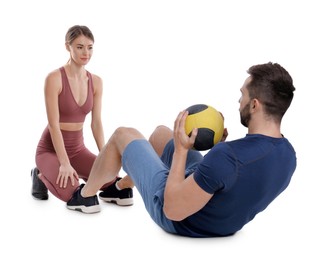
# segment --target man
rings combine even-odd
[[[85,212],[97,212],[99,207],[96,193],[102,185],[114,179],[122,167],[142,196],[146,208],[153,220],[165,231],[183,236],[200,237],[229,236],[238,231],[271,203],[287,187],[296,168],[296,154],[291,144],[281,133],[281,120],[291,103],[295,89],[291,77],[287,71],[277,63],[269,63],[252,66],[248,71],[249,75],[241,89],[240,110],[241,123],[249,130],[245,137],[232,141],[224,141],[227,135],[227,128],[223,140],[217,144],[203,157],[199,152],[192,149],[198,129],[194,129],[191,136],[186,135],[184,126],[188,111],[181,111],[175,121],[173,131],[164,126],[158,126],[147,141],[142,134],[135,129],[121,127],[116,130],[95,161],[89,178],[86,184],[76,191],[73,197],[67,204],[68,208]],[[105,195],[101,191],[100,198]],[[131,185],[127,182],[126,187]]]

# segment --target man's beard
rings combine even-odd
[[[250,101],[240,112],[240,116],[241,124],[246,127],[248,127],[249,122],[251,118],[250,109]]]

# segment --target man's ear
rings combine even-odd
[[[250,109],[253,111],[257,110],[260,105],[260,103],[258,99],[255,98],[251,100],[250,105]]]

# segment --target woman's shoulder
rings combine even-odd
[[[61,88],[61,75],[60,68],[58,68],[54,70],[49,72],[46,77],[45,82],[46,82],[46,86],[58,86],[56,87]]]
[[[98,83],[98,82],[102,83],[102,79],[99,75],[92,73],[88,71],[88,72],[91,76],[94,83]]]
[[[61,79],[61,75],[60,68],[58,68],[56,69],[51,71],[47,74],[46,79],[49,80],[57,80],[58,78]]]
[[[100,88],[101,90],[102,88],[103,82],[101,77],[96,74],[91,73],[89,72],[92,78],[93,86],[95,89],[96,90]]]

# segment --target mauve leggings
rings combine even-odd
[[[41,179],[52,194],[61,200],[67,202],[72,196],[72,195],[79,186],[79,182],[75,182],[75,186],[72,186],[70,180],[68,183],[66,188],[60,188],[58,184],[55,183],[58,176],[60,164],[59,162],[53,146],[49,130],[46,128],[43,133],[37,147],[35,160],[37,167],[42,174]],[[80,179],[87,181],[93,164],[96,158],[96,156],[87,149],[84,144],[83,131],[67,131],[61,130],[63,137],[66,150],[71,164],[78,174]],[[105,184],[102,188],[106,187],[115,181]]]

